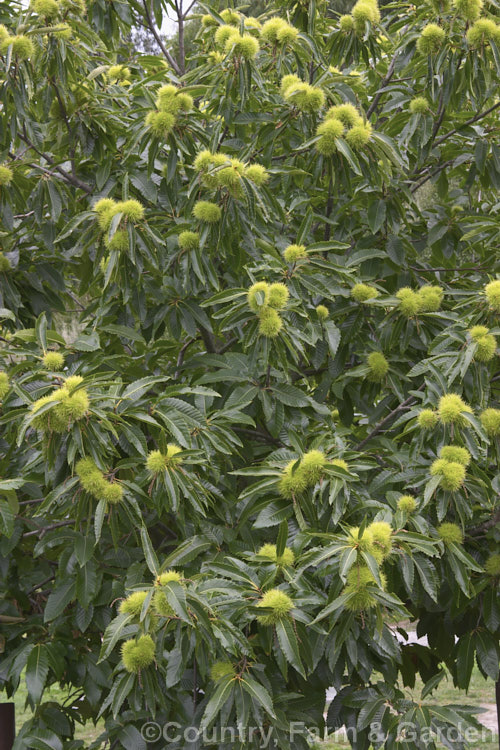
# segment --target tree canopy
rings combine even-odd
[[[432,693],[448,673],[457,687],[467,688],[475,662],[487,679],[499,680],[500,401],[498,355],[500,300],[498,241],[500,29],[495,5],[476,0],[433,0],[416,5],[360,0],[341,17],[319,0],[282,0],[255,19],[246,9],[197,6],[197,34],[186,47],[185,24],[194,11],[188,5],[130,0],[33,0],[30,6],[0,3],[0,220],[1,411],[0,552],[1,687],[9,698],[25,680],[33,716],[21,729],[14,747],[76,750],[85,744],[73,737],[77,725],[99,721],[103,733],[95,745],[138,750],[156,738],[144,735],[147,722],[182,728],[174,747],[258,748],[263,730],[280,749],[307,749],[307,728],[347,728],[353,747],[416,750],[435,747],[437,732],[456,750],[466,747],[465,729],[480,726],[470,706],[437,706]],[[162,52],[157,56],[138,53],[129,42],[132,29],[143,26]],[[180,23],[177,47],[166,44],[160,32],[167,7]],[[69,700],[59,705],[44,695],[52,683],[68,689]],[[428,640],[428,646],[405,643],[407,622]],[[407,696],[418,675],[425,683],[419,702]],[[337,690],[325,719],[325,690]],[[243,731],[231,739],[220,733],[229,726]],[[202,732],[200,740],[181,731],[188,726]]]

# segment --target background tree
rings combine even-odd
[[[78,748],[75,725],[102,720],[102,743],[138,750],[145,721],[211,729],[237,725],[270,728],[276,748],[306,748],[306,734],[290,736],[290,721],[322,729],[326,688],[338,690],[327,716],[328,727],[347,726],[355,748],[422,748],[427,730],[456,729],[447,746],[462,749],[466,725],[478,726],[470,706],[436,706],[431,694],[448,669],[457,685],[467,687],[475,659],[482,674],[498,682],[500,611],[498,440],[500,432],[497,343],[500,296],[498,273],[498,28],[492,7],[469,2],[386,6],[383,21],[374,0],[361,0],[338,20],[320,4],[281,5],[256,22],[236,10],[206,7],[188,58],[181,28],[178,53],[160,37],[166,5],[133,3],[35,0],[28,10],[1,5],[2,104],[0,185],[2,318],[1,615],[5,639],[0,675],[7,697],[25,680],[34,714],[20,732],[15,748]],[[130,32],[145,25],[162,52],[156,57],[131,50]],[[201,746],[259,747],[261,736],[245,734],[233,743],[217,734],[202,737]],[[409,617],[430,646],[401,645],[394,632]],[[56,682],[71,692],[64,705],[44,700],[44,690]],[[426,684],[417,703],[405,694],[419,674]]]

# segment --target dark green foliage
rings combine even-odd
[[[495,557],[499,541],[498,415],[499,399],[497,354],[484,362],[469,329],[479,325],[499,337],[498,286],[484,287],[498,275],[499,60],[496,42],[479,51],[468,47],[465,22],[428,4],[387,6],[380,24],[372,1],[366,28],[346,33],[321,5],[293,3],[265,10],[288,20],[262,36],[242,15],[233,27],[258,38],[261,50],[251,63],[213,39],[223,19],[213,7],[183,56],[165,47],[166,59],[130,51],[130,29],[140,21],[156,31],[162,27],[162,9],[144,17],[142,4],[97,2],[61,12],[74,36],[66,40],[25,10],[15,19],[0,5],[10,35],[28,34],[37,52],[23,61],[8,43],[1,58],[1,163],[14,171],[10,184],[0,186],[2,265],[0,272],[1,359],[0,559],[1,685],[9,697],[25,679],[33,717],[22,729],[15,748],[83,748],[73,737],[75,724],[103,719],[102,746],[142,748],[141,727],[148,721],[210,728],[259,726],[271,731],[275,748],[306,750],[306,737],[289,735],[291,721],[323,729],[326,688],[338,689],[326,723],[357,730],[356,749],[400,748],[399,727],[411,721],[419,731],[475,724],[470,706],[436,707],[432,693],[447,666],[458,686],[467,688],[475,660],[482,674],[498,680],[500,612]],[[323,91],[325,106],[301,110],[280,86],[285,75]],[[447,30],[442,50],[425,56],[415,44],[426,24],[439,22]],[[429,639],[429,647],[401,646],[393,630],[407,618]],[[318,126],[330,117],[343,123],[326,156],[316,147]],[[202,739],[201,747],[258,748],[260,736],[236,742]],[[151,130],[145,120],[157,106],[172,117],[172,128]],[[45,700],[44,689],[57,683],[73,695],[64,705]],[[48,371],[42,357],[56,349],[64,355],[64,370]],[[467,467],[446,450],[451,445],[465,447],[472,457]],[[420,704],[407,699],[418,675],[425,684]],[[412,113],[410,102],[425,95],[430,110]],[[258,552],[275,544],[277,562]],[[421,750],[417,739],[405,743],[406,750]],[[465,747],[455,733],[449,747]]]

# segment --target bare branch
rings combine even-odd
[[[55,171],[59,173],[67,182],[77,188],[82,190],[88,194],[92,194],[93,190],[89,185],[81,180],[77,177],[69,173],[57,164],[55,160],[47,154],[39,150],[29,139],[25,134],[18,133],[18,137],[40,156],[53,166]]]
[[[435,141],[435,146],[439,145],[446,140],[457,133],[461,130],[469,125],[474,123],[482,119],[492,112],[500,107],[500,101],[499,101],[486,110],[469,119],[461,125],[445,134]]]
[[[152,15],[147,4],[147,0],[143,0],[143,6],[145,10],[147,23],[148,27],[152,33],[162,52],[176,73],[176,74],[180,75],[181,71],[179,66],[165,46],[155,26]]]
[[[366,113],[367,120],[372,115],[378,104],[382,95],[386,92],[382,91],[391,79],[394,73],[396,61],[399,53],[397,51],[392,59],[390,64],[386,76],[382,80],[379,89]]]
[[[409,408],[416,400],[415,396],[410,396],[405,401],[400,404],[378,423],[372,431],[356,446],[356,450],[361,450],[368,442],[382,431],[390,421],[402,411]],[[423,390],[423,385],[418,388],[418,390]]]

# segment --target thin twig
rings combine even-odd
[[[372,431],[356,446],[356,450],[361,450],[370,440],[381,432],[384,428],[399,412],[408,408],[416,401],[415,396],[410,396],[405,401],[400,404],[378,423]],[[423,390],[423,385],[418,388],[418,390]]]
[[[143,0],[143,5],[145,10],[147,23],[149,28],[152,33],[162,52],[167,59],[169,63],[177,74],[180,75],[181,71],[177,63],[165,46],[154,24],[153,19],[147,4],[147,0]]]
[[[483,118],[489,114],[493,111],[500,107],[500,101],[483,112],[479,113],[475,116],[465,122],[461,125],[437,139],[434,145],[436,146],[439,145],[450,137],[457,133],[461,130],[469,125],[474,123]]]
[[[47,154],[39,150],[28,138],[25,134],[18,133],[18,137],[40,156],[53,166],[56,171],[70,184],[82,190],[90,195],[93,191],[90,186],[78,178],[69,173],[57,164],[54,159]]]
[[[40,527],[33,531],[27,532],[23,534],[23,538],[32,536],[37,535],[41,536],[50,531],[66,526],[71,525],[75,523],[74,519],[58,522],[45,527]],[[86,521],[88,519],[82,519],[82,522]],[[28,520],[27,518],[23,520]]]
[[[394,73],[396,61],[399,53],[397,51],[393,57],[390,64],[386,75],[381,82],[379,89],[366,113],[367,120],[372,114],[377,106],[380,99],[385,92],[383,90],[388,83],[391,79]]]
[[[197,340],[197,338],[193,338],[185,342],[181,348],[176,362],[176,369],[174,374],[174,378],[177,379],[180,374],[180,370],[184,361],[184,357],[185,353],[188,348],[193,342]]]

